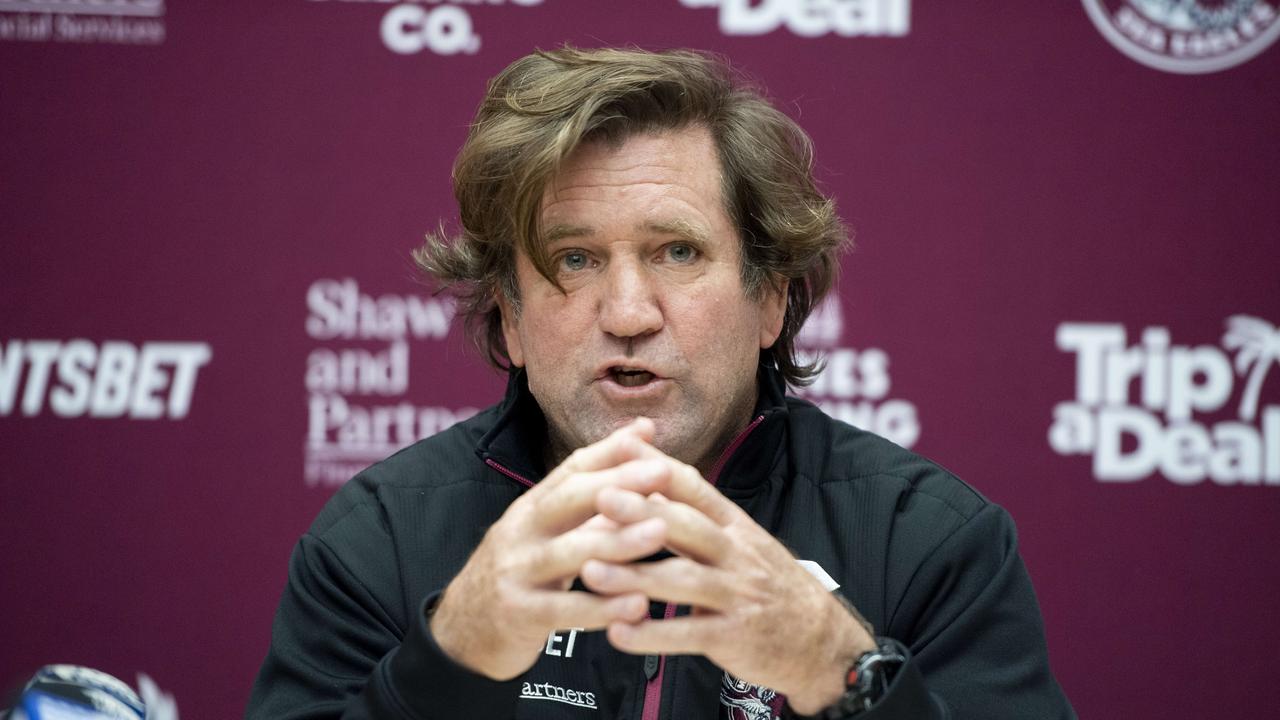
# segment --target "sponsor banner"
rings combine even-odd
[[[117,339],[98,343],[86,339],[58,340],[34,340],[10,339],[0,350],[0,417],[13,415],[32,417],[47,413],[60,417],[122,418],[138,420],[179,420],[188,416],[199,372],[213,357],[210,345],[199,342],[146,342],[138,344]]]
[[[410,388],[412,347],[436,349],[449,333],[455,312],[453,298],[390,294],[374,297],[361,291],[356,279],[316,279],[305,294],[308,316],[304,324],[309,337],[325,344],[315,347],[307,357],[304,382],[307,390],[307,425],[304,444],[304,477],[308,487],[340,485],[369,465],[418,440],[434,434],[478,412],[472,407],[418,406],[406,397]]]
[[[1171,73],[1194,74],[1217,72],[1244,63],[1270,47],[1280,35],[1280,4],[1272,0],[1082,0],[1087,14],[1104,37],[1126,56],[1149,67]]]
[[[99,43],[130,45],[158,45],[165,41],[165,0],[0,0],[0,41]]]
[[[886,351],[873,347],[859,349],[841,344],[844,333],[843,313],[838,299],[833,295],[827,297],[812,313],[796,339],[797,346],[806,362],[819,358],[824,364],[821,371],[809,387],[791,389],[792,394],[810,400],[831,416],[855,426],[875,433],[909,449],[919,440],[921,428],[915,403],[891,396],[890,357]]]
[[[482,39],[475,27],[469,7],[478,4],[475,0],[414,0],[396,4],[389,8],[385,8],[390,0],[344,0],[343,4],[362,2],[377,5],[382,12],[380,21],[375,26],[382,43],[389,51],[404,55],[412,55],[427,51],[438,55],[475,54],[481,49]],[[484,5],[529,7],[542,4],[544,0],[487,0]],[[331,0],[310,0],[310,2],[334,4]]]
[[[1246,314],[1228,317],[1220,345],[1174,345],[1170,329],[1161,325],[1144,328],[1139,341],[1131,344],[1124,325],[1116,323],[1063,323],[1057,327],[1056,347],[1076,357],[1076,397],[1055,407],[1047,441],[1058,455],[1092,455],[1092,475],[1101,482],[1132,482],[1159,475],[1178,485],[1194,485],[1209,481],[1220,486],[1280,486],[1280,404],[1266,402],[1263,391],[1270,368],[1280,362],[1280,329],[1266,321]]]
[[[863,36],[903,37],[910,31],[910,0],[679,0],[688,8],[714,8],[718,10],[718,21],[721,32],[727,35],[764,35],[783,27],[800,37],[818,37],[830,34],[844,37]]]

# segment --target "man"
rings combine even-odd
[[[802,384],[816,371],[794,357],[793,341],[810,310],[831,286],[846,233],[811,178],[808,140],[802,131],[714,60],[695,53],[568,49],[521,58],[493,80],[454,170],[464,232],[451,242],[434,238],[417,255],[423,268],[457,292],[482,348],[511,375],[504,402],[367,470],[334,497],[296,548],[267,654],[247,715],[260,718],[479,717],[769,718],[797,714],[859,718],[1074,717],[1048,668],[1040,615],[1006,514],[944,470],[886,441],[830,419],[808,403],[784,397],[785,383]]]

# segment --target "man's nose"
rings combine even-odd
[[[638,337],[657,332],[663,325],[663,315],[656,279],[639,260],[629,258],[611,263],[606,271],[600,300],[599,319],[601,329],[606,333],[622,338]]]

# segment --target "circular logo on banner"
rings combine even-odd
[[[1276,41],[1280,33],[1280,9],[1277,0],[1082,0],[1089,17],[1106,39],[1131,59],[1153,68],[1171,73],[1198,74],[1220,71],[1240,64],[1256,56]]]

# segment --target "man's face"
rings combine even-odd
[[[595,442],[638,415],[655,420],[657,446],[665,452],[706,472],[725,443],[748,423],[755,402],[758,355],[778,338],[785,308],[785,293],[766,287],[758,300],[749,299],[741,282],[741,241],[724,208],[719,164],[711,135],[703,128],[633,136],[614,148],[600,142],[584,144],[570,156],[543,196],[541,216],[549,256],[563,293],[540,275],[524,252],[517,253],[517,278],[522,303],[518,315],[506,300],[500,300],[506,344],[513,364],[527,368],[529,385],[548,421],[556,455]]]

